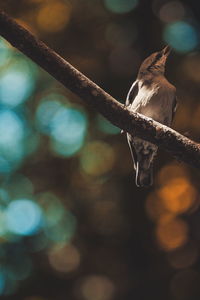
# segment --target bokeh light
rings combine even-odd
[[[83,146],[86,135],[88,123],[87,117],[83,110],[76,108],[69,107],[62,104],[59,100],[67,101],[62,95],[56,94],[51,94],[48,96],[46,96],[38,107],[36,114],[36,123],[40,131],[47,134],[51,137],[51,147],[53,151],[57,154],[62,156],[69,157],[75,154]]]
[[[183,19],[185,15],[186,14],[185,9],[183,5],[180,1],[168,1],[170,2],[167,2],[163,5],[162,5],[159,12],[159,16],[161,20],[167,23],[178,21]]]
[[[120,129],[119,128],[115,126],[106,119],[100,115],[98,115],[97,120],[97,125],[99,129],[103,132],[107,134],[116,134],[120,133]]]
[[[62,245],[57,245],[50,249],[48,256],[49,257],[49,261],[52,267],[56,270],[60,272],[66,272],[66,273],[75,271],[79,266],[80,262],[80,254],[78,250],[74,245],[70,244],[64,245],[66,244],[60,244]]]
[[[60,142],[64,142],[65,139],[70,144],[74,144],[77,140],[81,139],[84,135],[86,127],[86,119],[84,115],[79,111],[75,109],[62,107],[56,114],[53,118],[52,120],[51,127],[51,134],[54,139],[59,141]]]
[[[4,39],[0,38],[0,56],[1,58],[0,63],[0,67],[2,67],[6,66],[6,65],[9,61],[11,57],[11,53],[12,51],[9,45]]]
[[[42,222],[42,213],[40,207],[34,202],[28,199],[20,199],[13,201],[9,204],[7,209],[6,212],[6,221],[8,229],[12,232],[16,234],[23,235],[30,235],[34,234],[41,228]]]
[[[159,221],[159,223],[156,230],[156,235],[159,245],[164,249],[168,251],[171,250],[175,249],[182,246],[187,242],[188,238],[188,227],[187,223],[180,219],[176,218],[175,219],[173,215],[164,215]]]
[[[8,191],[6,189],[2,188],[0,190],[0,207],[2,204],[2,206],[8,203],[10,198],[9,195]]]
[[[5,186],[6,191],[8,194],[8,199],[18,199],[23,198],[32,197],[34,190],[34,186],[32,181],[27,177],[22,174],[18,173],[16,173],[12,175],[6,183]]]
[[[97,300],[110,300],[112,299],[114,295],[115,287],[112,281],[108,278],[104,276],[101,276],[93,275],[87,277],[83,280],[80,289],[81,287],[81,293],[84,300],[93,300],[94,298]]]
[[[88,174],[89,175],[98,176],[103,175],[110,171],[112,168],[115,162],[115,153],[109,144],[103,143],[105,142],[95,141],[97,142],[88,143],[90,144],[86,145],[81,155],[81,166],[84,172]]]
[[[18,115],[12,111],[7,109],[2,109],[0,112],[0,162],[1,160],[0,167],[0,173],[8,173],[18,165],[23,157],[24,153],[23,145],[24,131],[24,126],[22,121]]]
[[[8,229],[6,219],[5,213],[4,209],[0,209],[0,237],[4,239],[5,238],[7,238],[8,234]]]
[[[15,143],[23,138],[24,132],[23,128],[23,124],[20,119],[15,113],[10,110],[8,110],[4,109],[6,110],[1,110],[0,115],[0,139],[1,143],[5,145],[9,145],[13,143],[13,147]]]
[[[187,178],[188,176],[188,172],[187,168],[183,165],[176,162],[172,162],[163,166],[159,172],[157,174],[157,178],[156,178],[158,187],[159,186],[163,186],[173,179],[179,178]],[[169,175],[170,173],[170,177]]]
[[[164,30],[163,36],[166,43],[167,43],[177,51],[181,53],[189,52],[195,49],[197,46],[199,42],[197,32],[195,28],[195,27],[188,23],[183,21],[179,21],[177,22],[171,23],[167,25],[166,26]]]
[[[17,60],[13,58],[13,61],[5,71],[1,73],[0,78],[0,102],[10,107],[14,107],[26,101],[33,91],[35,86],[36,74],[36,66],[32,63],[24,59]]]
[[[187,178],[182,177],[178,177],[168,181],[158,192],[158,194],[166,209],[173,213],[178,214],[179,214],[183,213],[187,211],[194,205],[196,197],[196,191],[194,187],[192,185],[187,179]]]
[[[51,127],[52,147],[55,152],[63,156],[70,156],[76,153],[82,146],[84,142],[84,139],[86,135],[87,123],[87,119],[85,114],[79,110],[73,108],[69,108],[61,107],[58,111],[53,118],[51,122]]]
[[[61,221],[56,224],[53,226],[45,226],[44,229],[45,234],[48,238],[50,240],[54,242],[62,243],[66,243],[70,242],[74,235],[76,230],[77,222],[75,217],[71,212],[67,211],[64,216],[61,220]]]
[[[138,0],[104,0],[105,5],[107,9],[114,13],[127,13],[134,9],[137,5],[138,4]]]
[[[41,99],[43,100],[38,106],[36,113],[36,124],[41,132],[46,134],[50,134],[51,130],[51,122],[53,117],[61,107],[61,103],[59,101],[55,100],[60,97],[60,95],[54,94],[50,94],[50,95],[45,97],[45,100]]]
[[[40,29],[46,32],[53,32],[51,33],[57,32],[61,30],[67,25],[70,20],[71,12],[71,7],[70,2],[66,1],[65,2],[65,3],[58,1],[53,0],[49,1],[46,1],[41,7],[41,8],[38,13],[37,18],[37,23]]]
[[[45,227],[50,227],[55,225],[59,223],[65,216],[65,209],[60,200],[53,194],[49,192],[46,192],[39,195],[38,200],[43,210],[43,211],[45,218],[44,223],[45,221]]]

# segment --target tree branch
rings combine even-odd
[[[166,150],[179,160],[189,164],[189,165],[200,168],[200,145],[194,142],[168,127],[161,124],[140,114],[131,112],[111,96],[81,73],[56,53],[28,31],[18,24],[4,12],[0,11],[0,35],[8,41],[15,47],[31,59],[50,74],[67,88],[77,95],[88,104],[93,106],[94,108],[111,122],[125,131],[133,135],[137,136],[155,144]]]

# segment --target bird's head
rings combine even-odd
[[[152,73],[152,75],[163,75],[165,70],[165,64],[168,57],[170,53],[171,49],[168,45],[165,48],[158,52],[156,52],[147,57],[141,65],[138,75],[141,76],[144,74]]]

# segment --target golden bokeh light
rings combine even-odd
[[[159,223],[156,229],[156,237],[159,244],[164,250],[169,251],[177,248],[182,246],[187,242],[188,238],[188,228],[187,223],[186,223],[182,220],[178,218],[174,218],[174,216],[172,215],[166,215],[162,218],[161,218]]]
[[[183,166],[179,164],[175,163],[171,163],[164,166],[159,172],[156,179],[159,185],[164,185],[170,180],[177,177],[186,177],[187,175],[187,169]]]
[[[71,12],[71,6],[68,1],[65,3],[57,1],[51,0],[53,1],[48,1],[44,3],[44,4],[40,9],[37,16],[37,24],[39,28],[43,31],[51,33],[52,32],[53,33],[57,32],[61,30],[67,25],[70,20]]]
[[[81,165],[84,172],[89,175],[99,176],[104,174],[111,170],[115,162],[115,153],[112,147],[108,144],[104,142],[97,141],[95,142],[89,143],[84,149],[82,152],[81,159]]]
[[[50,250],[48,254],[49,261],[52,267],[56,270],[60,272],[70,272],[74,271],[79,267],[80,261],[80,254],[78,250],[75,246],[68,244],[63,245],[61,244],[62,245],[57,245],[55,246],[51,249]]]
[[[92,275],[84,279],[80,287],[81,293],[84,300],[109,300],[113,299],[113,296],[115,288],[113,283],[110,279],[105,276]]]
[[[196,190],[192,184],[190,183],[186,177],[176,177],[178,178],[173,178],[166,183],[163,187],[162,186],[158,192],[159,196],[166,209],[171,212],[176,214],[180,214],[185,212],[187,211],[194,205],[196,197]]]

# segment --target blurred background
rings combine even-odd
[[[31,61],[14,49],[4,40],[0,38],[0,295],[2,299],[39,300],[147,300],[196,300],[200,298],[200,172],[176,161],[164,151],[160,151],[155,163],[155,185],[148,189],[135,188],[133,167],[125,136],[119,135],[120,131],[56,81]],[[127,93],[137,74],[138,68],[144,58],[168,44],[172,45],[173,51],[167,63],[166,76],[177,88],[179,107],[172,127],[195,140],[200,142],[200,8],[197,1],[129,0],[0,0],[0,7],[118,100],[124,102]]]

